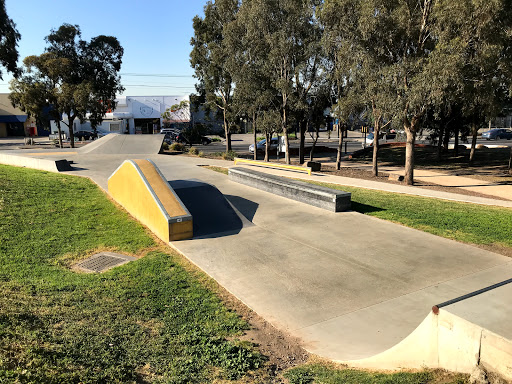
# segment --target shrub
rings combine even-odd
[[[163,142],[162,147],[163,150],[169,150],[169,144],[165,142]]]
[[[170,149],[173,151],[179,151],[183,152],[185,150],[185,146],[183,144],[179,143],[176,142],[176,143],[171,144]]]
[[[226,152],[223,152],[222,154],[222,158],[225,160],[234,160],[235,157],[237,157],[237,153],[234,151],[230,151]]]
[[[198,156],[200,157],[204,157],[204,155],[205,155],[203,151],[199,151]]]
[[[197,156],[199,152],[197,148],[194,147],[190,147],[188,153],[191,155],[195,155]]]
[[[221,142],[221,138],[217,137],[213,137],[211,138],[212,142]]]

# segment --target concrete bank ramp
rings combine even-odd
[[[82,148],[79,149],[79,153],[84,154],[159,154],[164,139],[164,135],[158,134],[137,135],[119,134],[112,133],[96,140]]]
[[[512,284],[507,283],[473,296],[469,294],[440,308],[434,308],[411,334],[398,344],[387,350],[374,356],[357,360],[346,360],[340,361],[351,366],[375,369],[398,369],[407,368],[416,369],[421,367],[440,368],[463,373],[471,373],[478,364],[488,371],[498,374],[508,381],[512,380],[512,327],[509,322],[512,317],[512,310],[510,303],[512,296]]]
[[[191,214],[170,186],[154,163],[149,160],[126,160],[108,179],[108,193],[131,214],[159,237],[166,242],[191,238],[193,225]]]

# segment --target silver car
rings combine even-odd
[[[257,142],[257,151],[260,152],[265,151],[266,141],[266,139],[264,139]],[[276,150],[278,146],[278,139],[277,137],[275,138],[271,138],[269,150]],[[249,145],[249,151],[254,154],[254,144]]]

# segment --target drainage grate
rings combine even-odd
[[[78,268],[90,273],[93,272],[103,272],[116,266],[122,265],[137,259],[135,257],[109,252],[103,252],[94,255],[87,259],[76,265]]]

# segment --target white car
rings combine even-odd
[[[276,150],[278,146],[278,139],[277,137],[275,138],[271,138],[269,151],[270,150]],[[266,139],[264,139],[257,142],[257,151],[265,151],[266,141]],[[251,144],[249,147],[249,151],[252,153],[254,153],[254,144]]]

